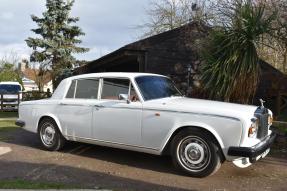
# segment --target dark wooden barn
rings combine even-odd
[[[200,86],[198,68],[201,63],[199,56],[202,41],[207,35],[210,28],[201,25],[197,23],[190,23],[190,24],[141,40],[135,42],[127,45],[113,52],[74,70],[74,74],[94,73],[99,72],[141,72],[156,73],[166,75],[172,78],[180,90],[190,96],[199,98],[202,96],[199,92]],[[268,100],[269,106],[279,114],[285,107],[286,109],[284,96],[287,95],[287,77],[282,73],[267,63],[262,61],[260,63],[262,70],[257,95],[255,101],[258,97]],[[258,104],[256,100],[253,104]]]

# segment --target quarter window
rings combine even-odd
[[[132,84],[131,85],[131,86],[129,98],[132,102],[136,102],[140,100],[139,99],[135,90]]]
[[[75,98],[86,99],[97,99],[98,95],[99,80],[97,79],[79,79],[81,80],[77,80],[77,85],[76,89]]]
[[[103,81],[103,86],[101,99],[106,99],[119,100],[119,94],[124,94],[128,95],[129,94],[129,90],[130,80],[126,79],[114,79],[104,78]]]
[[[67,93],[66,98],[74,98],[74,94],[76,82],[77,81],[73,80]]]

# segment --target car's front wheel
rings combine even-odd
[[[191,176],[196,177],[204,177],[212,174],[216,172],[220,168],[221,164],[220,151],[217,145],[211,136],[205,132],[200,130],[196,128],[189,128],[178,133],[173,139],[171,143],[171,149],[173,161],[176,167],[186,172]]]
[[[59,130],[57,125],[54,120],[53,120],[49,118],[42,119],[39,125],[39,129],[38,132],[40,140],[44,148],[51,151],[55,151],[59,150],[63,147],[65,142],[65,138],[64,138]]]

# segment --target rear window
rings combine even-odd
[[[0,84],[0,93],[4,93],[3,94],[7,93],[11,93],[15,94],[19,92],[20,90],[21,92],[21,87],[20,85],[6,84]]]

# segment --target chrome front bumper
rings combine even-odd
[[[267,136],[266,138],[256,145],[252,147],[229,147],[228,151],[228,155],[233,156],[244,157],[248,157],[251,163],[257,162],[256,161],[258,156],[262,155],[266,150],[270,148],[274,141],[276,137],[276,133],[272,132],[271,135]]]

